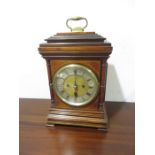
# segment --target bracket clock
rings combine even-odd
[[[103,129],[107,129],[108,120],[107,115],[105,104],[106,79],[107,65],[107,60],[112,51],[112,47],[110,43],[103,37],[99,35],[94,32],[84,32],[84,27],[85,29],[88,23],[87,18],[79,17],[74,17],[68,19],[66,23],[67,27],[72,30],[71,32],[59,33],[46,39],[47,42],[40,44],[39,49],[40,54],[45,58],[47,65],[48,76],[51,99],[51,107],[49,111],[47,122],[47,126],[52,126],[56,124],[62,125],[66,125],[87,127],[91,127]],[[79,20],[84,20],[87,24],[83,27],[79,27],[73,28],[69,25],[70,23]]]

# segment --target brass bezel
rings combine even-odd
[[[53,87],[58,97],[65,103],[69,105],[77,107],[86,105],[90,103],[97,95],[99,90],[99,82],[96,75],[92,70],[85,66],[80,64],[68,64],[64,66],[57,70],[55,74],[54,73],[53,82]],[[96,90],[95,88],[95,94],[90,98],[86,101],[80,103],[70,102],[66,99],[63,97],[62,96],[59,92],[59,91],[56,86],[55,82],[57,78],[57,75],[62,71],[68,68],[72,68],[73,67],[81,68],[83,69],[90,73],[93,78],[95,82],[96,88],[95,86]]]

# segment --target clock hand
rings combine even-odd
[[[74,75],[75,79],[74,84],[74,96],[77,97],[78,97],[78,87],[76,79],[76,70],[74,70]]]
[[[75,90],[74,95],[77,99],[78,95],[78,94]]]
[[[77,97],[78,97],[78,86],[76,82],[76,81],[75,79],[74,86],[74,96]]]

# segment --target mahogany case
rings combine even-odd
[[[108,121],[105,104],[106,79],[107,65],[107,60],[112,51],[111,43],[107,42],[106,38],[99,35],[94,32],[72,32],[68,33],[59,33],[45,40],[48,42],[40,44],[39,51],[41,55],[45,58],[47,65],[48,76],[50,92],[51,96],[51,106],[48,117],[47,124],[49,127],[55,124],[68,125],[80,126],[100,128],[107,129]],[[58,69],[67,64],[81,64],[86,66],[90,68],[96,75],[99,80],[100,85],[99,92],[96,98],[90,103],[84,106],[76,107],[68,105],[59,99],[59,98],[54,91],[52,87],[52,82],[53,76]]]

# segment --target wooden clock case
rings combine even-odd
[[[51,98],[51,106],[48,117],[47,124],[49,126],[56,124],[77,126],[92,127],[104,129],[108,128],[107,127],[108,121],[106,109],[105,104],[106,78],[107,68],[107,60],[112,51],[112,47],[110,43],[107,42],[105,38],[99,35],[94,32],[70,32],[68,33],[58,33],[50,38],[46,39],[47,43],[40,44],[39,51],[41,55],[45,58],[47,65],[48,76]],[[52,80],[55,73],[58,69],[67,64],[81,64],[91,69],[96,75],[99,81],[100,86],[98,94],[96,98],[90,103],[84,106],[77,107],[71,106],[61,101],[54,91],[53,86]]]

